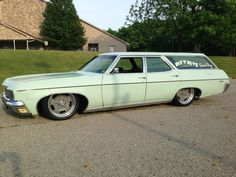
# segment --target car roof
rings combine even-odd
[[[115,52],[111,53],[104,53],[99,55],[110,55],[125,56],[151,56],[156,55],[163,56],[161,55],[168,56],[166,55],[171,56],[206,56],[202,53],[191,53],[183,52],[185,53],[181,52]]]

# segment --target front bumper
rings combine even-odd
[[[30,112],[24,103],[25,102],[13,100],[9,98],[4,94],[6,93],[3,93],[2,96],[2,101],[6,107],[7,109],[11,109],[16,113],[20,115],[30,116],[31,114]]]

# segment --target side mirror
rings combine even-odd
[[[119,68],[115,68],[112,70],[112,74],[120,73],[119,72]]]

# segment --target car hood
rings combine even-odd
[[[71,87],[87,85],[94,85],[101,84],[102,79],[102,75],[100,74],[92,73],[80,72],[77,71],[73,72],[55,73],[45,74],[27,75],[8,78],[3,82],[3,86],[7,87],[10,90],[22,90],[41,89],[59,88],[62,87]]]

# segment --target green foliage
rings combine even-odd
[[[212,1],[206,0],[136,0],[135,4],[131,6],[130,12],[127,18],[126,26],[121,28],[114,34],[130,43],[130,50],[166,51],[200,51],[208,53],[219,54],[234,53],[235,56],[236,40],[236,4],[235,0],[216,0]]]
[[[117,35],[118,37],[127,41],[131,44],[129,50],[136,51],[153,51],[157,48],[164,50],[165,50],[165,39],[162,38],[161,34],[165,32],[163,28],[161,28],[161,21],[147,20],[143,22],[135,22],[131,25],[127,27],[123,27],[119,29]],[[156,38],[158,35],[158,39]]]
[[[75,8],[73,4],[72,0],[52,0],[49,2],[47,2],[47,6],[44,13],[45,20],[43,22],[41,28],[41,35],[44,36],[45,40],[49,41],[49,46],[55,49],[72,50],[76,50],[82,48],[86,41],[84,37],[84,30],[81,24]]]
[[[220,41],[218,44],[219,47],[224,50],[229,51],[229,53],[227,53],[231,56],[236,56],[236,1],[234,0],[229,0],[227,9],[228,11],[227,15],[223,16],[222,19],[222,26],[221,30],[218,31],[217,36],[219,36]]]
[[[109,33],[115,36],[119,35],[118,34],[118,32],[114,30],[113,31],[110,27],[107,31]]]

